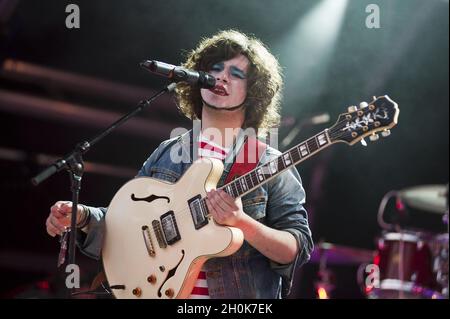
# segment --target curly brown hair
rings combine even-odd
[[[279,112],[281,97],[281,91],[283,83],[281,69],[277,60],[268,50],[262,42],[254,37],[246,35],[236,30],[224,30],[209,38],[202,39],[197,48],[190,52],[183,66],[189,69],[208,72],[215,63],[231,59],[241,54],[247,57],[250,62],[247,78],[247,96],[243,106],[245,110],[245,117],[243,128],[251,128],[258,130],[260,134],[270,128],[278,125],[280,118]],[[188,85],[184,83],[178,83],[176,93],[179,108],[184,115],[191,119],[201,119],[202,107],[203,105],[199,87]]]

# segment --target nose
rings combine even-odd
[[[225,69],[220,72],[220,73],[216,75],[216,80],[223,81],[221,82],[227,83],[229,80],[228,73],[226,69]]]

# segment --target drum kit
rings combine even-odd
[[[398,191],[389,192],[382,200],[378,214],[378,221],[383,230],[377,241],[376,249],[372,251],[341,246],[323,242],[319,244],[311,259],[319,263],[319,280],[315,282],[318,298],[328,298],[333,288],[333,274],[326,264],[359,264],[357,275],[357,282],[366,298],[373,299],[449,299],[448,286],[449,256],[448,209],[448,185],[425,185]],[[392,197],[396,197],[396,208],[402,210],[406,207],[415,209],[441,217],[443,228],[447,228],[446,232],[438,233],[423,229],[408,227],[404,224],[385,222],[383,216],[388,201]]]

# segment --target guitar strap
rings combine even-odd
[[[244,175],[255,168],[259,162],[268,145],[260,141],[254,137],[247,137],[238,154],[235,158],[234,162],[225,180],[224,185],[232,181],[238,177]]]

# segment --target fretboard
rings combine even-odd
[[[260,166],[240,177],[225,185],[220,188],[230,195],[235,198],[240,197],[248,193],[267,182],[289,168],[312,156],[331,144],[328,133],[328,129],[326,129],[319,133],[285,152],[276,158],[263,165]]]

